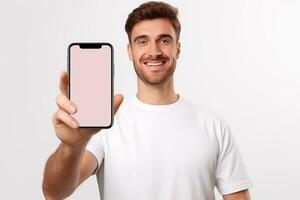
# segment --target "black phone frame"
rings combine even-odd
[[[71,100],[70,97],[71,89],[71,69],[70,64],[71,66],[70,60],[71,54],[70,56],[71,51],[71,47],[75,45],[79,45],[80,47],[85,46],[84,48],[99,48],[100,45],[100,49],[103,45],[106,45],[110,47],[111,51],[111,121],[110,125],[106,126],[79,126],[79,128],[95,128],[108,129],[112,127],[114,122],[114,110],[113,106],[114,94],[114,51],[113,46],[111,43],[105,42],[75,42],[70,44],[69,43],[67,57],[67,63],[68,83],[68,90],[67,88],[68,99]]]

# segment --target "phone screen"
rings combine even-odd
[[[74,43],[69,46],[68,52],[69,60],[68,70],[69,74],[69,98],[77,107],[77,112],[71,115],[79,122],[80,128],[89,127],[87,128],[94,127],[111,128],[113,121],[112,113],[113,111],[112,103],[113,87],[113,61],[112,57],[113,51],[112,45],[105,43]]]

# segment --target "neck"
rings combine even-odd
[[[141,101],[145,103],[157,105],[169,104],[174,103],[178,100],[179,96],[175,93],[174,88],[174,84],[173,77],[172,77],[167,81],[169,82],[159,85],[150,85],[145,83],[138,78],[138,87],[137,98]]]

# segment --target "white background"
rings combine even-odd
[[[253,199],[266,200],[299,199],[300,173],[300,135],[300,28],[300,2],[295,0],[216,0],[208,1],[168,1],[179,8],[182,27],[181,43],[182,51],[175,74],[175,82],[176,92],[202,105],[215,110],[229,121],[240,146],[250,175],[255,185],[251,191]],[[66,69],[68,44],[77,41],[109,41],[115,46],[115,93],[121,93],[127,98],[136,93],[136,75],[126,53],[127,36],[124,30],[125,21],[130,11],[139,5],[142,1],[58,0],[35,0],[23,1],[12,0],[0,2],[0,87],[1,95],[0,113],[1,134],[0,147],[0,199],[43,199],[41,187],[44,165],[48,157],[55,149],[59,142],[54,133],[50,116],[56,109],[55,99],[58,94],[58,80],[60,70]],[[80,186],[69,199],[99,199],[95,176]]]

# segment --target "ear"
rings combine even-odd
[[[177,51],[176,55],[176,59],[178,59],[181,51],[181,46],[180,42],[177,42],[176,47]]]
[[[127,46],[127,50],[128,56],[131,61],[133,60],[132,52],[132,48],[130,44],[130,42]]]

